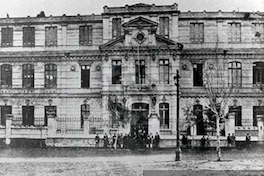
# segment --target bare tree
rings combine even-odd
[[[216,151],[217,149],[217,161],[221,160],[220,136],[220,121],[224,121],[226,116],[228,112],[228,104],[230,99],[236,92],[235,88],[233,84],[228,85],[228,76],[224,73],[227,73],[227,65],[224,58],[226,54],[226,52],[225,51],[222,58],[218,58],[219,56],[220,55],[216,54],[216,58],[213,62],[208,61],[206,65],[204,76],[204,90],[205,90],[208,107],[208,108],[212,113],[212,115],[216,121],[215,123],[216,128],[217,144]]]

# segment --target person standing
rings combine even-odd
[[[232,137],[231,137],[229,132],[227,139],[228,147],[231,147],[232,143]]]
[[[236,147],[236,138],[233,132],[232,134],[232,146]]]
[[[108,146],[109,141],[108,138],[107,134],[105,133],[103,140],[104,140],[104,148],[107,148]]]
[[[206,142],[206,146],[209,150],[210,146],[210,137],[211,136],[207,135]]]
[[[206,140],[204,134],[200,141],[201,145],[201,149],[203,150],[205,148]]]
[[[249,133],[247,133],[246,138],[246,147],[249,147],[251,142],[251,135],[250,137]]]
[[[95,139],[95,143],[96,141],[95,146],[96,148],[100,148],[99,147],[100,138],[98,134],[96,134]]]
[[[117,147],[117,137],[115,133],[114,134],[112,140],[112,145],[114,149],[115,151]]]
[[[158,149],[159,147],[160,137],[158,133],[156,133],[154,141],[155,145],[155,149]]]
[[[122,132],[119,136],[119,147],[122,148],[124,147],[124,138]]]

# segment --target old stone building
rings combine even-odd
[[[228,88],[233,90],[228,97],[226,112],[232,112],[223,125],[226,133],[235,133],[239,140],[244,140],[245,134],[250,132],[253,140],[262,141],[263,131],[263,123],[261,119],[264,113],[262,84],[264,75],[263,49],[264,23],[262,13],[232,12],[180,12],[177,4],[163,6],[143,4],[136,4],[123,7],[109,7],[105,6],[101,15],[73,16],[46,16],[42,13],[36,17],[16,18],[0,18],[1,42],[0,52],[1,86],[1,138],[15,139],[20,138],[45,139],[48,145],[57,146],[86,146],[93,145],[95,133],[125,133],[134,132],[139,125],[148,133],[161,133],[162,146],[175,146],[176,122],[176,88],[174,80],[177,69],[180,73],[180,132],[187,132],[184,108],[190,107],[198,119],[191,132],[197,140],[206,131],[203,120],[206,117],[202,110],[208,106],[208,98],[203,84],[210,78],[210,86],[220,89]],[[120,113],[127,122],[124,127],[119,123]]]

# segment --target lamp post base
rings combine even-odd
[[[181,149],[180,148],[176,148],[176,151],[175,149],[176,156],[175,161],[180,161],[180,157]]]

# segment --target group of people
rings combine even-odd
[[[207,135],[206,139],[204,135],[203,136],[200,141],[200,144],[202,149],[204,149],[208,148],[206,149],[210,148],[211,144],[210,146],[210,140],[211,140],[209,135]]]
[[[122,133],[115,134],[114,132],[113,136],[108,136],[106,133],[102,139],[103,141],[103,147],[106,148],[115,148],[113,149],[121,148],[132,149],[147,148],[151,148],[155,149],[159,148],[160,138],[159,134],[157,132],[154,137],[152,134],[147,134],[143,132],[144,133],[131,133],[123,135]],[[95,147],[99,148],[100,146],[100,142],[101,140],[98,134],[95,137]]]
[[[236,138],[233,132],[232,136],[231,137],[230,132],[227,137],[227,143],[228,147],[235,147],[236,145]]]

